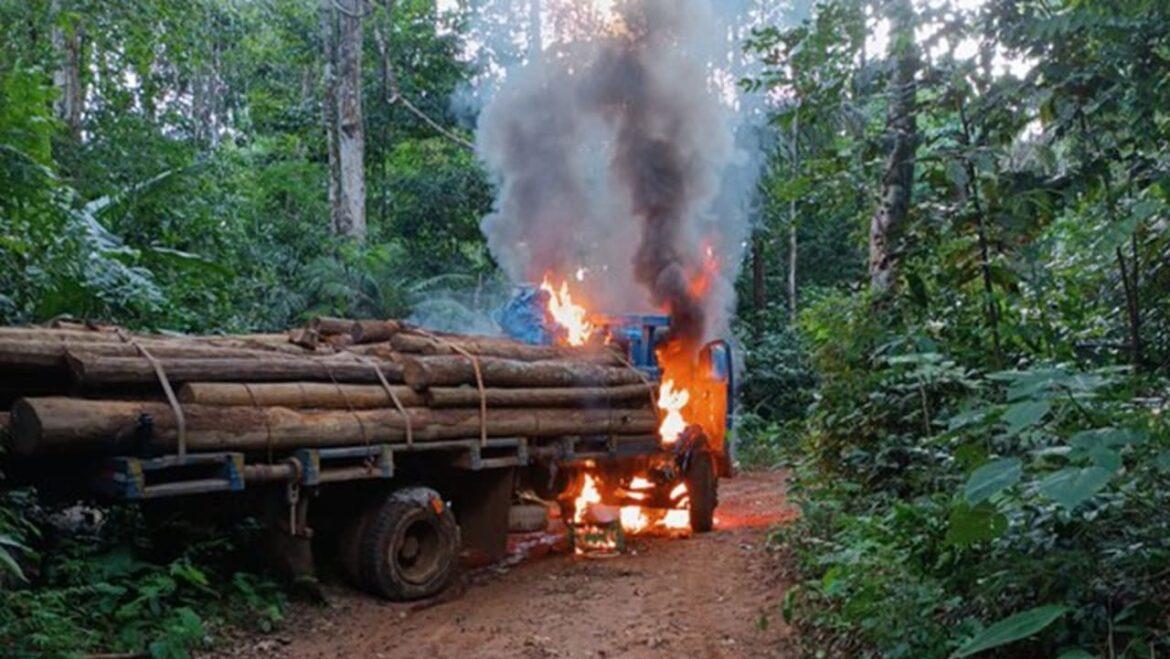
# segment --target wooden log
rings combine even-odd
[[[352,359],[323,357],[299,359],[274,358],[265,360],[253,359],[206,359],[160,358],[159,360],[172,384],[197,381],[242,382],[316,381],[350,383],[379,383],[378,374],[372,365]],[[74,383],[83,386],[104,386],[155,383],[158,377],[150,362],[143,358],[106,357],[84,352],[71,352],[67,358]],[[382,361],[377,364],[388,381],[402,383],[402,366]]]
[[[531,362],[486,357],[477,359],[485,386],[527,388],[550,387],[622,386],[643,382],[641,374],[634,369],[609,367],[585,362],[561,361],[545,361]],[[472,361],[462,356],[432,356],[428,357],[402,357],[404,380],[418,392],[431,387],[476,384],[476,372]]]
[[[299,411],[283,408],[192,406],[183,406],[189,451],[288,451],[303,447],[351,446],[369,443],[399,443],[405,441],[405,419],[397,410],[334,411],[328,410]],[[134,450],[146,419],[150,424],[149,449],[174,450],[179,439],[173,412],[168,404],[149,402],[99,401],[57,397],[18,400],[12,410],[12,448],[21,456],[100,455]],[[583,435],[635,435],[653,433],[658,425],[657,415],[649,410],[507,410],[488,410],[485,426],[490,437],[549,437]],[[481,422],[478,410],[435,410],[409,407],[408,412],[416,442],[479,438]]]
[[[183,385],[178,394],[181,403],[212,406],[238,406],[283,407],[298,409],[375,409],[396,407],[383,387],[379,385],[353,385],[307,382],[286,383],[190,383]],[[393,386],[392,390],[404,407],[425,407],[428,403],[424,396],[405,386]]]
[[[644,384],[617,387],[579,388],[534,388],[512,389],[488,388],[483,392],[487,405],[492,408],[546,408],[605,407],[610,406],[627,407],[637,405],[652,406],[652,390]],[[480,393],[476,387],[465,387],[451,388],[433,387],[427,390],[426,399],[429,406],[435,408],[476,408],[480,403]]]
[[[117,342],[122,340],[115,333],[106,331],[94,330],[76,330],[56,329],[40,327],[0,327],[0,338],[24,340],[54,339],[55,340],[81,343],[100,342]]]
[[[360,320],[354,322],[350,332],[355,344],[362,345],[389,341],[394,336],[403,329],[401,323],[394,320]]]
[[[310,322],[308,328],[314,331],[320,336],[343,334],[351,334],[354,326],[354,321],[346,319],[327,317],[315,317]]]
[[[23,340],[0,338],[0,367],[39,368],[67,368],[66,356],[71,349],[99,356],[133,358],[142,356],[137,347],[127,343],[84,343],[72,345],[51,339]],[[288,353],[231,347],[223,347],[211,344],[185,341],[142,341],[141,345],[154,356],[160,358],[215,359],[286,359],[297,357]]]
[[[10,429],[11,418],[10,413],[6,412],[0,412],[0,434],[6,433]]]
[[[577,360],[619,367],[624,363],[617,353],[608,347],[578,348],[555,346],[532,345],[497,337],[444,335],[431,337],[402,331],[390,338],[390,343],[396,352],[430,355],[457,355],[462,350],[477,356],[494,357],[524,361]]]
[[[210,346],[228,349],[251,350],[265,352],[309,355],[313,353],[290,343],[287,335],[224,335],[196,336],[122,333],[126,337],[131,338],[149,349],[156,346]],[[55,342],[72,347],[95,344],[107,345],[111,344],[120,345],[125,343],[123,337],[111,331],[97,330],[72,330],[35,327],[0,327],[0,340],[47,342]]]

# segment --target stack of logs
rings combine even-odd
[[[357,321],[318,319],[305,328],[279,335],[207,336],[132,335],[117,328],[63,324],[52,327],[0,328],[0,423],[9,426],[12,454],[25,457],[169,452],[177,449],[180,433],[176,407],[164,393],[169,385],[181,414],[187,451],[284,452],[299,448],[406,442],[422,442],[454,439],[654,434],[657,424],[650,384],[617,353],[605,347],[582,349],[524,344],[502,338],[431,333],[394,321]]]

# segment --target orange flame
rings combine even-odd
[[[579,524],[585,521],[588,507],[593,504],[599,504],[603,501],[595,479],[592,475],[586,474],[581,492],[575,500],[575,505],[574,522]]]
[[[673,444],[678,441],[688,425],[682,411],[690,401],[690,393],[685,389],[675,389],[675,380],[665,380],[661,386],[657,405],[665,414],[659,428],[659,433],[663,443],[669,445]]]
[[[587,320],[588,313],[585,307],[574,303],[567,281],[563,281],[558,289],[551,283],[550,278],[546,276],[541,286],[541,290],[549,293],[548,311],[553,320],[567,332],[566,340],[570,346],[583,346],[588,343],[595,330],[594,325]],[[582,271],[578,276],[584,276]]]
[[[625,505],[620,507],[618,520],[625,534],[636,535],[654,531],[685,532],[690,531],[689,494],[685,484],[679,483],[670,493],[673,509],[648,508],[638,505]],[[592,474],[586,473],[583,481],[581,491],[574,500],[574,522],[579,525],[583,524],[588,525],[590,521],[589,510],[591,506],[602,504],[601,481]],[[633,478],[625,490],[625,497],[636,500],[643,500],[649,497],[651,492],[657,486],[647,478],[639,476]],[[594,549],[612,549],[611,543],[607,543],[603,547],[599,546]],[[582,549],[578,548],[578,553],[585,553]]]

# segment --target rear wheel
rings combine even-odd
[[[355,514],[343,525],[339,538],[338,557],[341,570],[347,581],[359,588],[366,588],[366,581],[361,572],[361,556],[362,538],[377,507],[366,507]]]
[[[708,450],[695,451],[690,460],[685,477],[690,499],[690,521],[692,530],[697,533],[707,533],[713,529],[715,509],[717,505],[717,492],[718,480],[716,475],[714,458]]]
[[[357,566],[363,586],[372,593],[393,600],[414,600],[430,597],[440,592],[449,581],[458,554],[459,534],[455,518],[438,493],[428,488],[404,488],[391,494],[384,503],[372,511],[360,530],[361,539]]]

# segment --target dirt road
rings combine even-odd
[[[785,632],[777,607],[784,593],[774,561],[762,547],[769,527],[791,519],[793,512],[785,507],[782,476],[774,473],[752,473],[722,482],[716,532],[683,540],[639,539],[632,543],[635,553],[607,559],[588,559],[556,554],[506,569],[491,569],[469,576],[460,596],[422,611],[403,605],[385,603],[339,587],[331,590],[329,608],[296,605],[282,634],[262,639],[240,640],[228,654],[301,658],[364,657],[387,659],[414,657],[754,657],[785,656]]]

